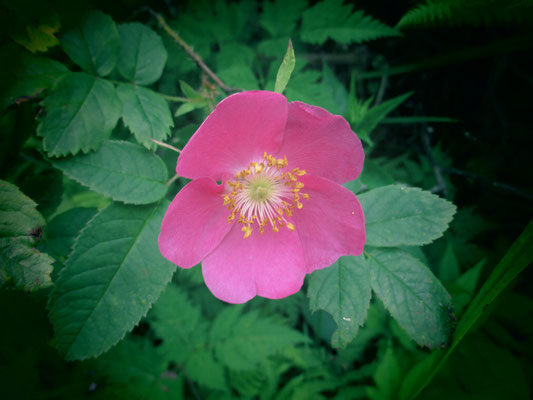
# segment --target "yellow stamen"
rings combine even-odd
[[[289,164],[286,155],[282,158],[277,158],[264,152],[262,161],[251,162],[249,166],[235,174],[235,181],[227,181],[230,191],[223,195],[223,206],[227,206],[231,213],[227,218],[229,224],[237,218],[237,223],[242,224],[241,230],[244,234],[244,238],[250,237],[253,230],[253,225],[257,223],[259,231],[263,235],[267,224],[271,225],[273,232],[279,232],[279,228],[287,227],[291,231],[295,230],[294,224],[287,221],[286,217],[292,217],[294,210],[304,208],[299,198],[309,199],[309,194],[299,193],[300,189],[304,187],[304,183],[299,181],[299,177],[305,175],[307,171],[297,168],[287,169]]]

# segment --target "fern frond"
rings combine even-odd
[[[398,23],[396,28],[408,28],[442,26],[486,26],[516,23],[523,23],[533,21],[533,0],[426,0],[426,3],[417,6],[406,13]]]
[[[384,37],[400,35],[399,31],[386,25],[381,22],[366,15],[361,11],[352,12],[353,6],[348,4],[343,6],[343,0],[323,0],[304,12],[300,31],[302,41],[314,44],[322,44],[329,38],[337,42],[345,44],[354,43],[360,43]]]

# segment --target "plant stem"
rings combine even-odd
[[[149,8],[148,7],[148,12],[150,12],[157,21],[162,28],[178,45],[182,47],[191,59],[217,84],[224,92],[229,93],[239,91],[239,89],[230,87],[225,84],[204,62],[200,55],[194,52],[193,48],[186,43],[181,36],[170,27],[162,16]]]
[[[176,102],[191,102],[191,99],[184,97],[173,96],[167,95],[161,93],[157,93],[165,99],[169,101]]]

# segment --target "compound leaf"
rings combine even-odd
[[[401,35],[398,31],[368,16],[364,15],[362,11],[352,12],[352,5],[343,5],[343,0],[325,0],[308,9],[303,14],[301,30],[301,38],[304,42],[321,45],[329,38],[333,40],[344,44],[355,43],[359,43],[384,37]]]
[[[218,359],[231,369],[242,370],[254,369],[261,363],[265,362],[266,358],[287,347],[300,343],[305,343],[309,341],[308,337],[293,329],[267,318],[262,317],[255,311],[242,314],[242,306],[228,306],[216,318],[211,331],[211,341]]]
[[[149,149],[156,149],[156,144],[149,139],[164,141],[170,133],[170,129],[174,124],[168,104],[160,95],[147,88],[126,84],[120,84],[117,89],[118,95],[122,103],[122,116],[124,123],[134,134],[137,140]]]
[[[53,92],[42,101],[45,108],[45,114],[38,127],[37,134],[44,138],[43,145],[49,156],[60,156],[70,154],[75,154],[81,150],[85,153],[97,149],[104,140],[108,137],[118,121],[121,111],[121,104],[114,87],[110,82],[101,79],[84,73],[73,73],[64,77]]]

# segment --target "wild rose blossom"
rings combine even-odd
[[[201,262],[205,283],[216,297],[230,303],[243,303],[257,295],[278,300],[295,293],[301,288],[306,273],[332,265],[341,255],[361,255],[365,240],[364,216],[356,195],[340,185],[356,178],[362,170],[364,155],[361,143],[344,118],[333,115],[321,108],[298,102],[288,103],[283,95],[266,91],[249,91],[232,95],[221,101],[192,137],[179,156],[176,170],[178,175],[192,180],[175,196],[164,217],[158,241],[162,255],[182,268],[189,268]]]

